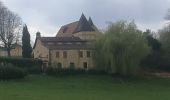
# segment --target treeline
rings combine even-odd
[[[42,73],[42,61],[40,60],[35,59],[31,59],[32,57],[32,48],[30,44],[30,35],[29,33],[26,25],[23,26],[23,23],[21,18],[15,13],[10,10],[0,1],[0,48],[2,48],[7,52],[8,56],[9,57],[0,57],[0,80],[6,80],[10,79],[23,78],[29,73],[33,74],[34,73]],[[17,44],[21,45],[21,41],[22,43],[22,52],[23,58],[15,58],[9,56],[11,56],[10,51],[15,48],[16,43]],[[22,37],[22,42],[21,39],[21,35]],[[23,27],[23,31],[22,29]]]
[[[123,21],[119,21],[114,23],[113,23],[109,26],[107,30],[103,35],[103,36],[96,41],[95,44],[94,61],[95,59],[96,68],[100,70],[104,70],[107,72],[112,74],[127,75],[137,74],[141,69],[144,70],[151,70],[156,71],[154,70],[161,71],[170,71],[170,23],[165,27],[164,28],[159,30],[158,33],[150,31],[149,29],[144,32],[138,29],[134,21],[130,22]]]

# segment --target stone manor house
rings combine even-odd
[[[55,37],[42,37],[40,33],[37,33],[36,36],[35,45],[34,43],[33,52],[34,58],[43,60],[43,66],[47,67],[49,65],[55,66],[61,68],[68,68],[83,69],[87,70],[92,68],[94,67],[93,58],[92,60],[93,48],[92,43],[99,37],[102,35],[102,34],[93,23],[92,19],[90,17],[88,21],[84,15],[83,13],[79,21],[73,22],[66,25],[62,26]]]

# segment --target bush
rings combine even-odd
[[[48,75],[57,76],[70,75],[81,74],[79,73],[83,74],[84,72],[84,70],[76,70],[69,68],[71,69],[64,69],[60,68],[48,67],[46,71],[47,76]]]
[[[23,58],[13,58],[9,57],[11,58],[7,57],[0,57],[0,63],[3,64],[8,64],[9,63],[15,66],[22,68],[26,70],[28,70],[29,73],[38,73],[42,72],[41,68],[42,64],[42,61],[37,59]]]
[[[48,75],[55,76],[61,76],[74,75],[89,74],[94,75],[92,74],[96,75],[107,74],[105,71],[91,70],[93,69],[86,71],[88,70],[80,69],[75,69],[69,68],[65,69],[52,67],[48,67],[46,71],[47,76]]]
[[[108,74],[106,71],[102,70],[97,70],[91,69],[86,72],[89,74],[102,75]]]
[[[32,67],[26,68],[24,69],[28,71],[28,73],[33,74],[41,74],[42,72],[42,68],[40,67],[34,66],[30,66]]]
[[[0,68],[0,80],[4,80],[15,79],[19,79],[24,78],[27,74],[27,73],[24,69],[16,67],[11,64],[7,64],[5,65],[1,65]]]

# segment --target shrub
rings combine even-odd
[[[28,68],[24,68],[29,72],[27,73],[34,74],[41,74],[42,72],[42,68],[38,66],[39,67],[35,66],[32,66]]]
[[[77,69],[75,69],[69,68],[65,69],[52,67],[48,67],[46,71],[47,76],[48,75],[55,76],[60,76],[75,75],[87,74],[91,74],[94,75],[92,74],[96,75],[97,74],[98,75],[103,74],[101,75],[106,74],[108,74],[104,71],[94,70],[90,69],[92,70]]]
[[[0,68],[0,80],[4,80],[15,79],[19,79],[24,78],[27,74],[27,73],[24,69],[16,67],[11,64],[7,64],[5,65],[1,65]]]
[[[70,75],[81,74],[79,73],[83,74],[85,72],[82,70],[75,70],[70,68],[68,69],[56,68],[52,67],[48,67],[46,71],[47,76],[48,75],[57,76]]]
[[[4,57],[0,57],[0,63],[3,64],[8,64],[9,63],[15,66],[22,68],[26,70],[28,70],[29,73],[38,73],[42,72],[41,68],[42,64],[42,61],[37,59],[23,58],[14,58]]]
[[[108,74],[106,71],[102,70],[97,70],[91,69],[86,72],[89,74],[103,75]]]

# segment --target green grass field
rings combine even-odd
[[[13,80],[4,82],[0,81],[0,100],[170,100],[170,79],[158,79],[154,78],[150,79],[141,79],[124,81],[117,79],[115,79],[109,76],[105,76],[85,75],[75,76],[61,77],[55,78],[57,77],[42,76],[44,75],[40,76],[36,75],[38,76],[30,76],[23,80]]]

